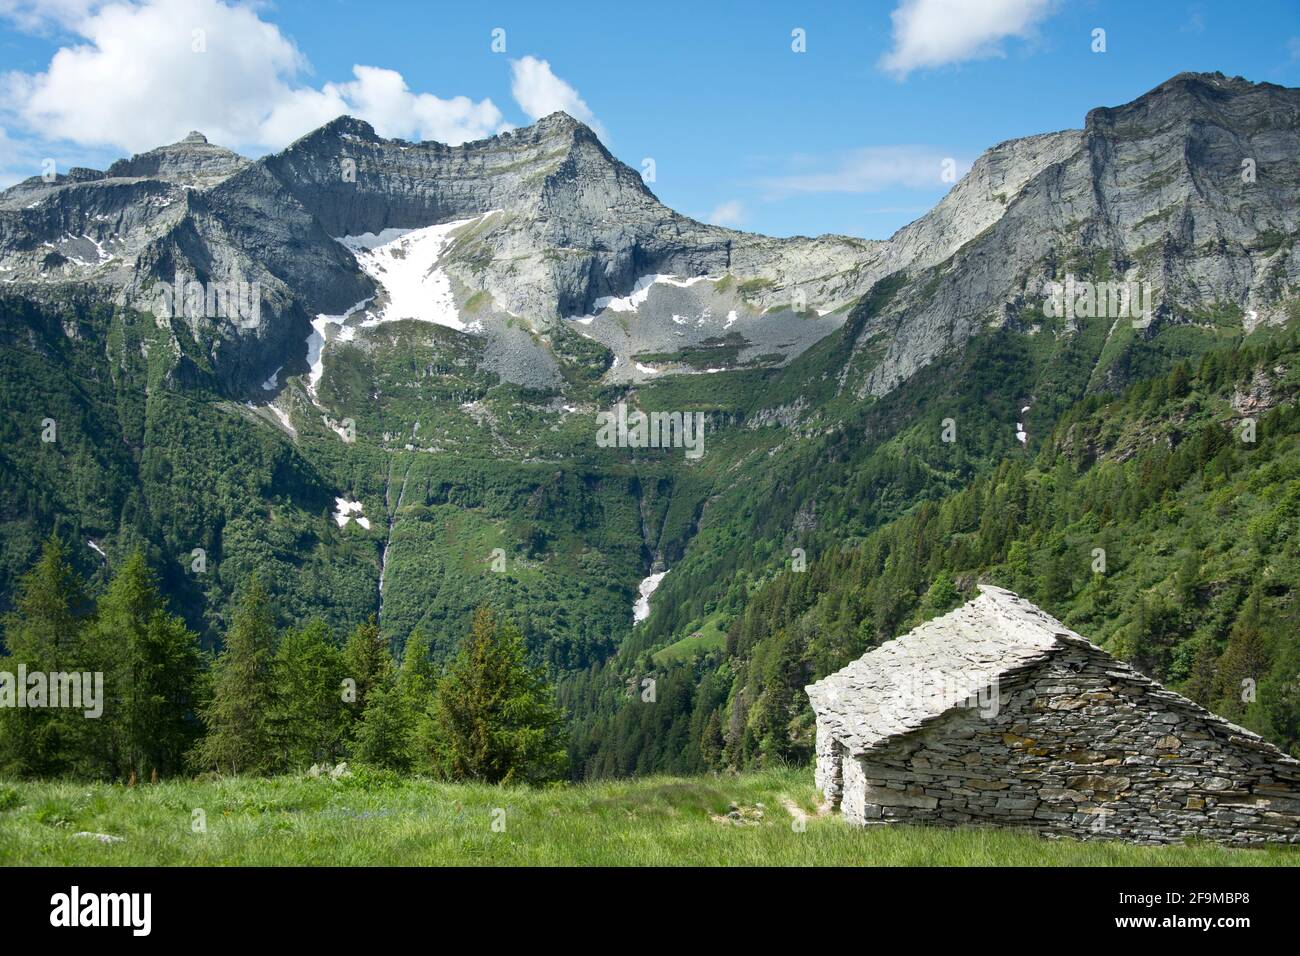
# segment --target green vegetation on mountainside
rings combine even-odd
[[[972,596],[977,580],[1000,584],[1024,594],[1091,639],[1200,702],[1297,752],[1300,748],[1300,615],[1293,590],[1300,573],[1300,344],[1294,331],[1259,333],[1251,345],[1215,351],[1112,396],[1093,395],[1075,404],[1046,436],[1034,440],[1036,454],[1007,455],[950,495],[910,494],[915,503],[861,539],[807,534],[807,571],[788,570],[748,584],[727,628],[726,646],[683,661],[683,640],[653,651],[672,613],[707,615],[691,633],[718,627],[719,606],[660,611],[626,648],[623,672],[656,678],[657,701],[610,691],[619,681],[604,675],[596,694],[574,682],[566,689],[577,714],[573,756],[591,773],[678,772],[809,759],[813,721],[802,687],[869,649]],[[909,432],[894,441],[899,458],[931,462],[922,436]],[[959,445],[974,434],[957,414]]]

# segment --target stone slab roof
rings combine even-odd
[[[1106,657],[1110,655],[1014,592],[989,585],[979,585],[980,597],[872,650],[840,670],[805,688],[818,718],[852,754],[859,755],[920,728],[960,706],[981,707],[990,686],[1034,666],[1068,645],[1082,646]],[[1144,687],[1147,694],[1162,704],[1181,708],[1220,728],[1236,744],[1257,750],[1287,768],[1300,768],[1300,763],[1257,735],[1222,718],[1153,681],[1122,661],[1114,659],[1110,677]]]
[[[961,705],[978,705],[981,697],[993,683],[1043,660],[1065,641],[1093,645],[1041,610],[1010,591],[982,584],[980,597],[870,651],[841,670],[805,688],[816,713],[851,752],[859,753],[915,729]]]

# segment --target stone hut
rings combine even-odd
[[[1196,838],[1230,844],[1300,843],[1300,763],[1253,733],[1223,719],[1140,674],[1010,591],[982,585],[980,597],[883,645],[806,689],[816,715],[817,785],[851,822],[1014,826],[1059,835],[1157,844]]]

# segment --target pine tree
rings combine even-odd
[[[411,767],[419,771],[432,771],[436,765],[434,760],[436,731],[433,719],[433,702],[438,679],[437,670],[431,659],[432,638],[417,627],[407,640],[398,677],[398,686],[409,722],[408,744]]]
[[[359,719],[364,712],[370,691],[387,679],[393,668],[392,658],[387,643],[381,636],[374,617],[372,615],[366,622],[356,627],[349,636],[343,653],[346,675],[355,685],[355,699],[351,701],[355,716]]]
[[[405,772],[410,769],[412,762],[411,736],[412,718],[407,698],[402,694],[396,671],[390,671],[369,691],[364,712],[356,731],[356,738],[352,753],[358,762],[382,769]]]
[[[206,733],[194,751],[194,762],[199,766],[231,775],[258,775],[272,772],[279,761],[272,717],[277,701],[274,683],[275,615],[266,590],[256,578],[249,586],[226,636],[225,647],[213,665],[212,698],[202,712]]]
[[[527,664],[521,633],[510,624],[499,625],[491,611],[481,607],[476,613],[470,633],[437,686],[434,714],[437,728],[437,762],[440,773],[451,779],[471,779],[493,783],[540,782],[562,776],[567,762],[561,713],[553,702],[553,692],[541,674]]]
[[[71,566],[63,542],[53,534],[46,541],[36,565],[17,582],[15,609],[3,619],[7,656],[0,658],[0,669],[10,674],[16,686],[20,664],[28,672],[79,669],[82,635],[87,618],[87,600],[81,580]],[[45,776],[63,773],[73,768],[80,721],[85,720],[84,711],[49,708],[33,709],[5,706],[0,709],[0,774]],[[25,687],[13,686],[14,694],[25,693]]]
[[[98,604],[96,619],[87,636],[87,656],[92,669],[103,673],[106,699],[103,715],[87,728],[87,754],[98,772],[119,780],[133,774],[142,779],[156,770],[163,774],[177,773],[198,732],[196,711],[203,661],[195,634],[178,617],[169,613],[158,583],[141,550],[136,549],[114,575]]]
[[[276,697],[272,715],[273,728],[282,765],[291,770],[322,761],[334,763],[341,757],[345,745],[349,718],[343,698],[344,663],[341,649],[334,644],[325,622],[317,620],[286,634],[277,648],[274,663]]]

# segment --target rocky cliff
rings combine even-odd
[[[379,319],[356,308],[364,302],[382,310],[391,293],[341,239],[372,236],[371,246],[432,226],[455,223],[420,280],[444,284],[457,315],[472,301],[475,320],[453,323],[463,334],[483,337],[501,375],[526,384],[555,385],[552,333],[558,321],[611,352],[608,381],[785,362],[842,325],[851,306],[885,276],[907,274],[900,292],[852,326],[854,360],[841,373],[843,389],[878,396],[986,326],[1013,323],[1035,329],[1046,283],[1071,275],[1147,283],[1154,289],[1158,322],[1197,322],[1231,307],[1245,326],[1279,317],[1297,273],[1295,244],[1300,92],[1218,75],[1181,74],[1130,104],[1090,112],[1083,129],[1012,140],[988,150],[936,208],[884,242],[837,237],[775,239],[702,224],[664,207],[635,171],[613,158],[591,131],[565,114],[553,114],[526,128],[456,147],[382,139],[363,121],[341,116],[276,154],[251,162],[192,133],[180,142],[95,170],[25,181],[0,195],[0,279],[34,297],[73,282],[116,302],[154,309],[161,284],[177,278],[256,289],[257,314],[233,316],[192,309],[162,320],[182,323],[206,352],[227,389],[251,391],[275,369],[306,372],[316,316],[363,335]]]

